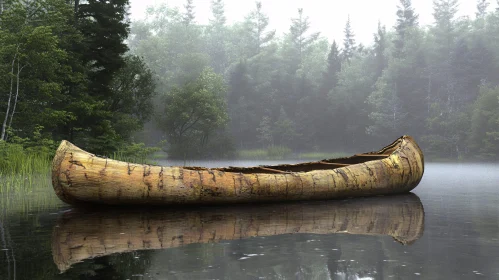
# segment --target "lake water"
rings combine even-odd
[[[49,177],[23,178],[18,184],[30,184],[20,192],[11,192],[2,187],[0,211],[0,279],[267,279],[499,279],[499,164],[449,164],[427,163],[423,179],[418,187],[409,195],[316,202],[307,202],[252,206],[153,210],[149,209],[84,210],[71,208],[58,200],[53,193]],[[192,162],[188,164],[216,166],[265,164],[261,162]],[[0,178],[0,184],[6,184],[7,178]]]

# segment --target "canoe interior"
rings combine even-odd
[[[184,169],[191,170],[214,170],[226,172],[234,172],[246,174],[259,173],[266,173],[271,174],[282,173],[309,172],[315,170],[330,170],[356,164],[364,163],[370,161],[383,159],[388,157],[399,147],[402,142],[402,138],[399,138],[391,144],[376,152],[357,154],[350,157],[328,159],[312,162],[293,164],[265,165],[250,167],[226,167],[216,168],[194,167],[183,167]]]

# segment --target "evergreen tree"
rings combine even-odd
[[[195,18],[195,14],[194,9],[193,0],[186,0],[186,4],[184,5],[185,11],[184,15],[183,16],[183,21],[185,25],[190,25],[194,23]]]
[[[387,139],[397,137],[404,126],[404,124],[407,119],[407,113],[403,106],[402,102],[398,95],[398,93],[393,85],[394,83],[389,79],[394,75],[386,74],[378,79],[375,86],[376,90],[371,94],[367,100],[369,104],[374,108],[369,115],[369,117],[373,123],[373,125],[368,126],[366,132],[371,135],[373,135]]]
[[[247,64],[244,62],[239,62],[230,73],[228,84],[228,103],[230,122],[230,129],[234,140],[241,148],[246,147],[257,141],[255,135],[255,130],[259,122],[259,117],[255,111],[259,102],[254,93]]]
[[[396,35],[394,43],[395,43],[395,56],[400,55],[404,46],[404,42],[406,38],[406,34],[409,30],[418,26],[418,16],[412,6],[412,0],[399,0],[401,4],[397,5],[397,9],[396,16],[397,14],[397,19],[395,27]]]
[[[477,6],[476,17],[477,19],[481,19],[485,17],[487,13],[487,8],[488,8],[490,4],[488,0],[477,0]]]
[[[323,78],[323,82],[322,91],[325,97],[332,89],[337,86],[338,82],[338,75],[341,70],[341,62],[340,53],[337,46],[336,41],[333,41],[328,55],[327,62],[327,69],[325,73],[324,71]]]
[[[285,111],[283,107],[281,106],[278,119],[274,124],[275,129],[274,130],[275,137],[273,137],[276,141],[278,145],[288,146],[292,145],[295,139],[298,135],[296,131],[295,123],[289,118]]]
[[[110,91],[109,86],[114,74],[122,68],[125,64],[123,55],[128,49],[125,40],[128,36],[129,30],[129,23],[126,17],[126,12],[129,5],[128,0],[90,0],[85,3],[79,5],[78,14],[78,28],[84,37],[84,44],[81,52],[85,62],[91,64],[93,68],[89,74],[90,83],[89,88],[91,95],[110,96]]]
[[[211,9],[212,7],[212,17],[209,21],[210,23],[208,27],[207,34],[207,41],[208,52],[210,55],[212,65],[216,73],[224,74],[228,66],[229,60],[228,62],[229,57],[228,42],[227,37],[229,32],[226,26],[226,18],[224,8],[224,4],[222,0],[212,0]]]
[[[264,147],[268,147],[274,145],[274,141],[272,127],[272,122],[270,117],[268,116],[263,116],[256,130],[258,134],[258,140]]]
[[[458,10],[458,0],[434,0],[433,2],[434,8],[433,14],[435,21],[436,25],[435,27],[442,30],[446,33],[450,33],[452,30],[455,16]]]
[[[351,27],[350,17],[349,15],[344,29],[344,40],[342,54],[342,59],[348,63],[353,56],[356,49],[355,36],[355,35]]]
[[[446,106],[448,110],[453,110],[455,107],[456,99],[455,90],[456,80],[453,79],[450,73],[452,69],[451,60],[452,53],[455,43],[456,37],[455,24],[454,20],[457,12],[457,0],[434,0],[434,10],[433,14],[435,19],[435,25],[432,30],[432,34],[435,42],[433,46],[434,50],[433,54],[437,60],[433,60],[433,67],[435,72],[432,78],[434,87],[437,89],[436,94],[439,98],[441,102],[446,102]]]
[[[223,0],[212,0],[211,4],[212,14],[213,18],[209,20],[211,24],[217,26],[224,26],[226,23],[226,18],[225,13],[224,4]]]
[[[267,31],[269,23],[269,17],[263,13],[262,8],[261,2],[256,2],[256,6],[255,10],[251,11],[249,15],[245,17],[244,26],[245,53],[248,57],[252,57],[261,53],[262,49],[270,43],[274,39],[276,31],[274,30]]]
[[[377,33],[374,34],[374,46],[375,68],[375,76],[377,80],[382,74],[383,70],[387,67],[388,61],[385,53],[387,48],[386,30],[385,26],[381,26],[381,22],[378,22],[378,26]]]
[[[305,53],[308,47],[316,41],[319,35],[319,32],[307,35],[310,27],[309,17],[303,15],[303,10],[301,7],[298,11],[298,17],[291,19],[292,23],[290,27],[289,37],[290,37],[294,51],[296,52],[297,57],[297,61],[298,67],[302,64]]]
[[[127,55],[125,58],[126,65],[115,75],[112,85],[113,95],[113,100],[108,109],[113,112],[113,121],[116,131],[123,139],[127,141],[131,140],[133,133],[142,129],[145,123],[151,119],[153,115],[152,104],[152,100],[155,94],[155,84],[151,70],[145,64],[140,57],[133,55]]]
[[[84,146],[95,152],[101,153],[116,149],[121,137],[116,133],[111,121],[113,113],[108,109],[114,98],[111,86],[114,76],[125,64],[124,54],[128,49],[125,41],[129,33],[129,24],[127,17],[128,0],[90,0],[79,4],[77,14],[78,29],[83,36],[83,43],[77,47],[83,61],[88,67],[88,89],[90,97],[98,104],[85,121],[90,130],[88,134],[89,138]]]
[[[473,105],[473,108],[471,120],[470,147],[478,159],[499,159],[499,87],[493,87],[486,85],[482,85],[480,91],[479,97]]]

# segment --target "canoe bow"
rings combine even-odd
[[[116,205],[132,204],[145,205],[173,205],[227,203],[240,203],[284,201],[335,199],[349,197],[384,195],[408,193],[418,185],[424,173],[424,155],[413,138],[405,135],[399,138],[389,145],[376,152],[357,154],[349,157],[294,164],[285,164],[269,166],[208,168],[201,167],[159,166],[129,163],[100,157],[83,150],[67,141],[62,141],[56,152],[52,165],[52,181],[55,192],[60,199],[72,205],[92,203]]]

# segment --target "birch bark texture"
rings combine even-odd
[[[53,260],[62,273],[75,264],[90,258],[96,258],[112,254],[144,250],[160,250],[193,244],[216,243],[223,241],[289,234],[344,234],[386,236],[391,236],[403,246],[415,243],[423,234],[425,214],[421,200],[414,194],[400,195],[330,202],[326,201],[283,203],[246,206],[212,207],[205,207],[193,209],[125,209],[121,208],[109,211],[91,210],[74,210],[61,216],[53,230],[52,241]]]
[[[235,167],[217,168],[142,165],[102,158],[81,149],[66,141],[62,141],[53,160],[52,179],[54,189],[59,198],[67,203],[76,205],[92,203],[118,205],[130,204],[147,205],[170,205],[266,202],[306,200],[318,200],[405,193],[409,192],[419,184],[424,172],[424,163],[423,154],[413,138],[409,136],[404,136],[377,152],[356,155],[351,157],[296,164],[242,168]]]

